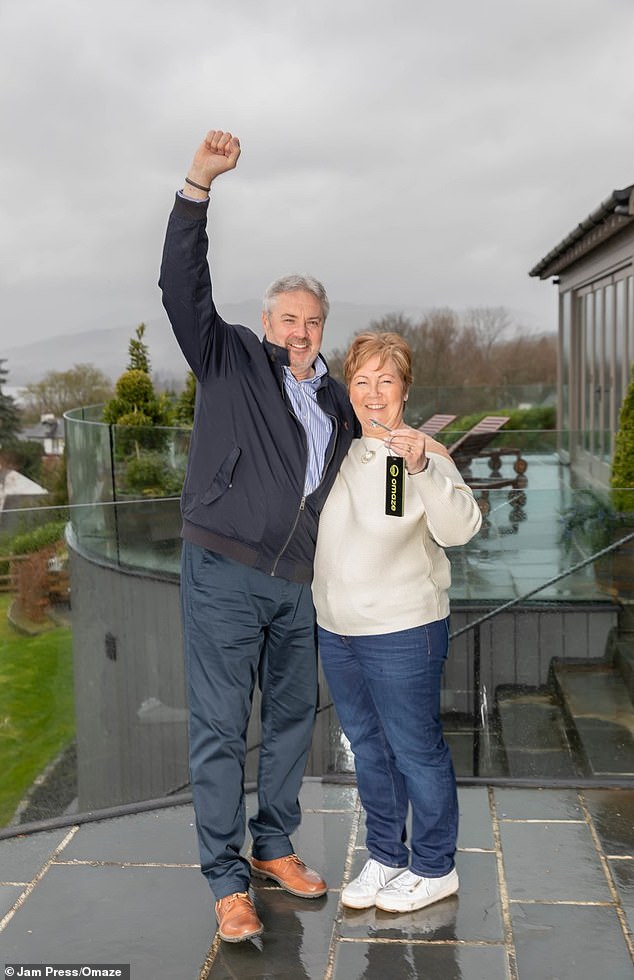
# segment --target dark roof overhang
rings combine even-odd
[[[634,184],[620,190],[616,190],[592,212],[568,235],[530,270],[529,276],[545,279],[558,274],[578,259],[634,221]]]

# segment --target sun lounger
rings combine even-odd
[[[498,432],[508,421],[508,416],[486,416],[455,442],[447,448],[457,466],[467,468],[470,464],[474,457],[481,455],[483,450],[492,442]]]
[[[508,416],[487,416],[447,448],[458,468],[463,472],[468,483],[473,489],[480,488],[496,489],[505,486],[517,487],[525,485],[524,477],[528,464],[520,449],[504,447],[487,450],[486,448],[508,421]],[[490,477],[472,477],[469,470],[472,460],[478,457],[488,457],[489,467],[491,473]],[[515,476],[503,477],[501,473],[502,459],[506,455],[516,456],[513,466]]]
[[[432,437],[438,432],[447,427],[450,423],[454,421],[457,416],[455,415],[441,414],[435,414],[426,421],[422,425],[418,426],[418,430]]]

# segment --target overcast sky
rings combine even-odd
[[[268,281],[288,271],[309,271],[325,281],[336,314],[336,301],[382,304],[396,311],[439,306],[505,306],[530,331],[555,329],[555,286],[529,278],[527,271],[615,189],[634,183],[634,3],[630,0],[322,0],[312,3],[282,0],[0,0],[0,64],[2,115],[0,154],[0,348],[58,334],[155,320],[163,316],[157,281],[166,216],[196,147],[209,128],[229,129],[240,137],[243,150],[238,169],[214,184],[212,254],[218,304],[259,297]]]

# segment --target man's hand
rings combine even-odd
[[[239,139],[228,132],[211,129],[197,150],[188,173],[189,179],[204,187],[208,187],[217,176],[235,168],[241,151]],[[205,192],[193,187],[188,183],[185,191],[188,196],[202,198],[206,196]]]

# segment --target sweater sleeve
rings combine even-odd
[[[430,453],[428,466],[424,472],[408,477],[422,500],[426,512],[429,531],[437,543],[442,547],[464,545],[477,533],[481,526],[482,514],[470,488],[466,485],[460,473],[452,460],[438,454]]]
[[[196,378],[201,382],[210,370],[221,375],[225,370],[227,325],[217,312],[213,297],[211,277],[207,260],[208,240],[206,229],[208,203],[199,203],[177,195],[167,226],[159,281],[163,303],[171,323],[177,341]]]

